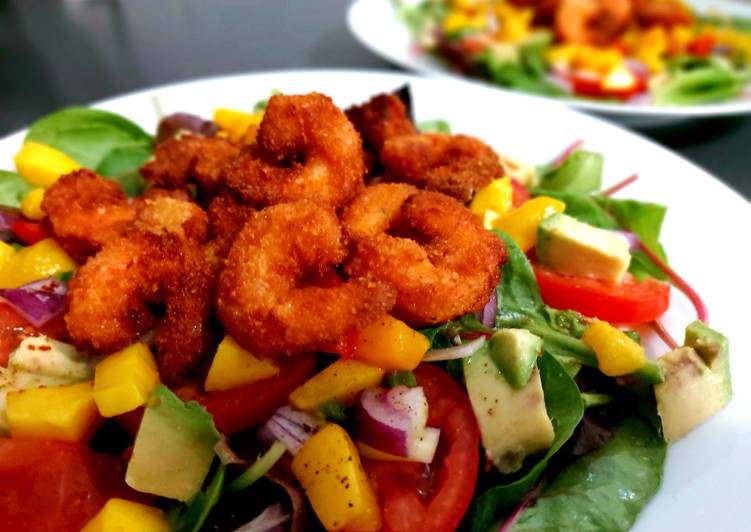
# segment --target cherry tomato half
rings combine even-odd
[[[17,220],[11,224],[11,229],[22,242],[27,245],[32,245],[42,240],[51,236],[50,232],[45,225],[40,222],[36,222],[27,220]]]
[[[376,490],[383,512],[383,530],[410,532],[447,531],[456,529],[470,505],[478,473],[480,436],[473,410],[466,394],[450,376],[435,366],[423,363],[415,371],[418,384],[423,387],[429,406],[428,426],[441,428],[441,440],[433,463],[428,465],[411,462],[390,462],[364,459],[363,464]]]
[[[572,309],[590,317],[594,317],[615,323],[629,324],[650,322],[660,317],[669,308],[670,294],[670,285],[650,278],[640,283],[633,276],[627,273],[620,285],[584,277],[562,275],[539,265],[534,265],[534,270],[543,300],[549,306],[559,309]]]

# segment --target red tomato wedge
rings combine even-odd
[[[203,405],[213,417],[218,430],[226,434],[232,434],[260,424],[270,417],[279,407],[285,404],[290,393],[309,378],[314,372],[315,356],[304,356],[279,362],[280,372],[277,376],[231,390],[199,393],[197,397],[190,397]]]
[[[88,447],[76,444],[46,440],[0,439],[0,529],[9,532],[28,532],[58,530],[80,530],[100,509],[110,496],[127,496],[128,487],[124,485],[124,468],[119,457],[92,452]]]
[[[534,270],[543,300],[549,306],[559,309],[573,309],[589,317],[593,317],[615,323],[629,324],[650,322],[658,318],[668,309],[670,300],[670,285],[650,278],[640,283],[628,272],[620,284],[613,284],[591,278],[570,276],[560,274],[538,265],[534,265]]]
[[[423,387],[429,406],[428,426],[441,428],[441,439],[433,464],[428,465],[411,462],[390,462],[364,459],[364,467],[377,492],[383,512],[383,530],[406,532],[447,531],[456,529],[470,505],[478,473],[480,437],[473,410],[466,394],[450,376],[435,366],[423,363],[415,371],[418,384]]]

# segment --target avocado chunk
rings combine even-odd
[[[665,370],[665,381],[654,386],[658,410],[663,426],[663,433],[668,441],[674,442],[711,417],[725,406],[733,396],[729,370],[729,357],[728,338],[697,321],[689,325],[686,331],[685,346],[664,355],[657,361]]]
[[[152,393],[146,406],[143,418],[134,443],[133,452],[126,473],[126,483],[135,490],[186,502],[201,489],[215,455],[214,447],[220,438],[211,416],[199,404],[192,401],[185,403],[166,387],[160,384]]]
[[[489,350],[491,358],[509,384],[515,389],[521,389],[528,383],[535,367],[537,357],[541,355],[543,346],[543,340],[525,329],[515,329],[509,328],[496,331],[489,341]]]
[[[464,359],[464,375],[469,397],[480,429],[483,446],[487,456],[500,472],[507,474],[517,471],[522,467],[525,457],[549,448],[554,438],[554,429],[551,421],[547,414],[539,370],[535,365],[527,383],[521,389],[514,389],[503,376],[493,361],[487,349],[482,349],[470,357]]]
[[[581,276],[599,279],[612,283],[620,283],[629,266],[630,260],[629,244],[625,237],[614,232],[594,227],[561,213],[557,213],[542,221],[538,227],[538,237],[536,249],[536,255],[539,263],[565,275]]]

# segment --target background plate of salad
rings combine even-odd
[[[375,53],[400,66],[428,74],[445,74],[487,83],[495,87],[563,100],[574,107],[611,116],[635,126],[659,125],[690,118],[739,114],[751,112],[751,6],[722,0],[618,0],[602,1],[562,0],[357,0],[351,5],[348,15],[349,28],[361,43]]]
[[[650,241],[704,300],[710,326],[730,338],[730,367],[735,395],[728,406],[669,448],[664,463],[662,450],[651,456],[658,461],[630,461],[633,451],[655,445],[664,451],[664,443],[637,431],[632,439],[621,443],[598,464],[598,507],[592,508],[581,473],[571,469],[566,483],[557,483],[557,500],[570,501],[532,525],[581,530],[614,529],[612,523],[634,523],[633,530],[748,530],[751,521],[744,509],[748,502],[747,473],[751,468],[751,364],[748,325],[748,229],[751,225],[751,209],[745,200],[703,170],[636,134],[553,103],[446,79],[428,79],[401,74],[358,71],[299,71],[262,73],[200,80],[151,89],[94,104],[95,108],[117,114],[93,124],[86,110],[41,120],[31,128],[0,140],[0,168],[11,169],[27,135],[54,144],[84,165],[97,166],[99,172],[119,181],[134,196],[141,184],[130,170],[149,158],[153,140],[147,132],[155,132],[161,113],[187,112],[210,118],[218,107],[253,112],[255,105],[277,90],[290,95],[318,91],[329,95],[342,107],[365,101],[373,95],[409,86],[414,116],[420,126],[478,136],[516,164],[517,177],[539,164],[540,183],[565,195],[570,211],[587,212],[597,217],[599,200],[616,209],[633,232]],[[669,310],[660,318],[665,328],[680,341],[685,326],[697,318],[693,304],[674,288]],[[217,474],[186,513],[178,506],[177,517],[194,519],[213,505],[224,478]],[[17,201],[30,193],[20,176],[3,175],[3,203]],[[523,253],[510,245],[513,257],[503,275],[532,275]],[[646,329],[639,331],[649,357],[654,358],[668,351],[655,334]],[[638,475],[648,478],[657,494],[644,506]],[[102,166],[103,152],[116,152],[117,167]],[[43,459],[27,466],[54,472]],[[549,376],[562,367],[557,361],[544,371]],[[596,174],[597,187],[579,178]],[[563,170],[576,165],[578,178]],[[172,396],[178,410],[188,408]],[[582,404],[574,385],[575,403]],[[612,500],[602,494],[619,492]],[[218,436],[212,428],[211,446]],[[30,505],[36,494],[27,493]],[[233,460],[224,448],[224,459]],[[562,415],[556,422],[567,423]]]

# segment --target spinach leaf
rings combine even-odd
[[[520,477],[512,482],[496,486],[483,493],[475,502],[471,528],[472,531],[485,531],[505,513],[509,511],[534,485],[553,456],[573,434],[583,415],[584,408],[578,386],[555,357],[545,353],[538,361],[543,389],[545,394],[545,402],[548,415],[553,423],[555,438],[549,450]]]
[[[562,470],[543,490],[536,503],[524,511],[512,529],[516,532],[545,530],[608,531],[624,531],[630,528],[641,510],[656,492],[661,482],[667,444],[647,421],[632,415],[617,425],[613,438],[602,447],[590,454],[583,456]]]
[[[136,124],[118,115],[105,111],[87,108],[71,107],[55,112],[40,119],[33,124],[26,136],[26,140],[35,141],[54,147],[69,156],[83,166],[96,171],[121,183],[129,195],[137,194],[143,189],[143,183],[135,171],[153,154],[153,139]]]
[[[563,163],[557,166],[547,168],[541,173],[539,185],[540,189],[579,193],[587,193],[599,190],[602,185],[601,181],[604,158],[600,153],[577,149],[566,158]]]
[[[449,134],[451,133],[450,125],[447,121],[443,120],[430,120],[428,121],[422,121],[417,124],[417,127],[420,132],[433,132]]]
[[[565,213],[583,222],[600,228],[613,230],[621,228],[613,216],[609,214],[607,210],[598,204],[595,196],[578,193],[539,188],[534,190],[534,195],[538,196],[543,195],[552,197],[566,203],[566,208]]]
[[[34,188],[33,186],[20,175],[13,172],[0,170],[0,205],[16,208],[20,208],[20,202],[26,194]]]
[[[221,494],[225,475],[225,465],[219,464],[211,480],[206,488],[195,495],[186,503],[176,503],[168,512],[168,518],[171,530],[178,532],[198,532],[201,528],[209,513],[218,501]]]

